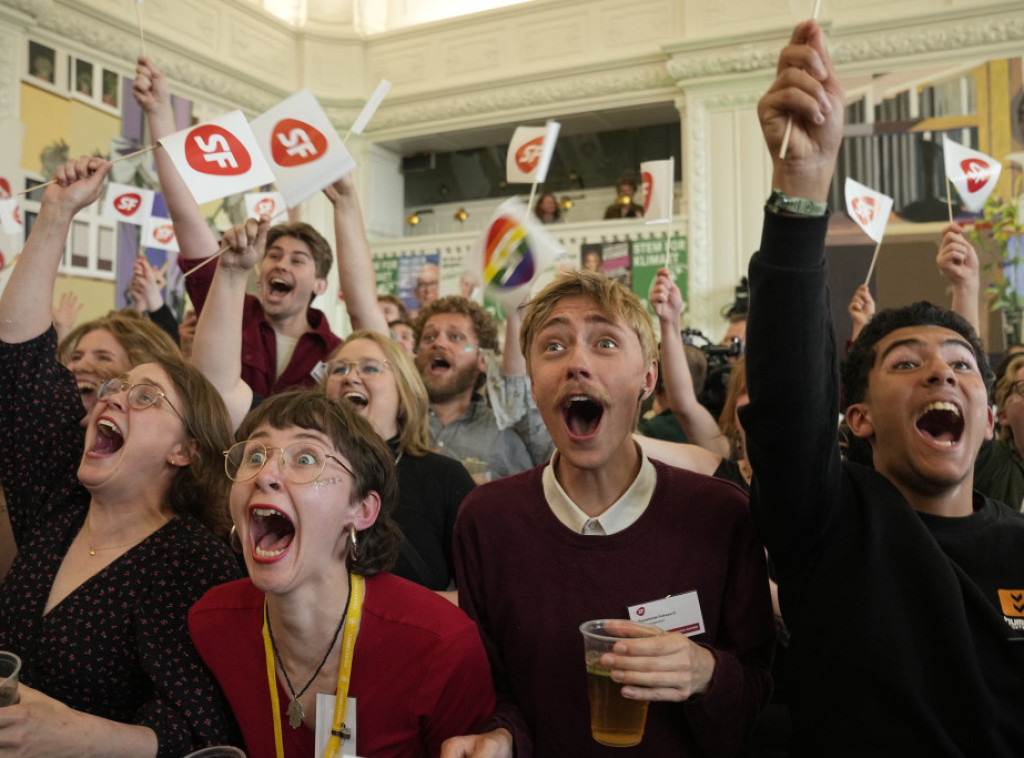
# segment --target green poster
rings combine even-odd
[[[375,271],[376,283],[376,289],[378,294],[397,294],[398,266],[399,257],[391,256],[389,257],[374,257],[373,262]]]
[[[632,289],[640,298],[649,311],[653,313],[648,298],[650,290],[658,270],[666,265],[665,242],[665,234],[660,234],[650,238],[631,241],[632,275]],[[683,296],[685,302],[688,298],[688,268],[687,237],[679,235],[673,235],[668,266]]]

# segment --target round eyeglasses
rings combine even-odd
[[[125,393],[129,407],[140,410],[153,406],[158,400],[163,399],[171,409],[188,428],[188,422],[170,400],[168,396],[156,386],[146,383],[132,384],[122,377],[106,379],[98,388],[97,396],[98,400],[104,401],[119,393]]]
[[[1019,396],[1024,397],[1024,380],[1019,380],[1014,382],[1010,385],[1012,392]]]
[[[308,484],[317,480],[324,471],[328,459],[332,459],[354,479],[354,473],[336,456],[327,452],[319,445],[313,442],[303,441],[295,442],[284,448],[267,446],[257,440],[248,440],[234,444],[229,450],[223,452],[227,476],[234,482],[246,482],[256,477],[270,459],[270,450],[281,450],[280,467],[283,476],[289,481],[296,484]]]
[[[347,361],[340,359],[329,362],[327,366],[327,376],[336,376],[343,377],[347,376],[354,370],[359,377],[376,377],[383,373],[386,367],[390,365],[387,361],[382,361],[372,358],[364,358],[357,361]]]

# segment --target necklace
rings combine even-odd
[[[305,718],[305,711],[299,700],[308,689],[324,667],[331,652],[336,644],[347,617],[351,595],[351,590],[346,599],[344,611],[330,645],[323,658],[311,677],[297,694],[294,688],[281,658],[273,635],[269,612],[265,606],[265,619],[273,653],[276,660],[280,666],[290,693],[292,697],[286,712],[288,716],[290,728],[297,729]]]
[[[145,537],[135,540],[131,542],[119,545],[100,547],[94,547],[93,542],[91,524],[88,528],[88,539],[89,545],[88,550],[90,556],[95,556],[98,551],[105,551],[129,547],[135,546],[145,539]]]

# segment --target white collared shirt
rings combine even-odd
[[[546,500],[553,513],[563,525],[577,533],[588,535],[609,535],[623,530],[632,525],[644,512],[648,506],[656,484],[656,472],[652,462],[641,452],[641,468],[631,485],[620,498],[597,517],[591,518],[573,502],[558,482],[554,473],[559,454],[557,449],[541,475]]]

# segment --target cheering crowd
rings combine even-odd
[[[0,477],[5,501],[1,522],[0,648],[22,659],[19,702],[0,709],[0,756],[182,756],[208,745],[235,744],[253,758],[315,755],[491,757],[606,756],[617,752],[592,740],[579,625],[590,619],[627,617],[639,607],[671,609],[674,632],[620,642],[602,659],[624,699],[650,702],[643,741],[630,754],[649,756],[1014,756],[1024,743],[1024,356],[1008,357],[995,373],[995,412],[988,402],[993,374],[976,333],[978,259],[955,223],[943,234],[937,264],[954,289],[952,310],[923,302],[878,312],[866,286],[849,301],[856,332],[844,357],[835,353],[824,259],[828,193],[843,132],[844,94],[815,21],[796,27],[757,111],[774,170],[760,248],[751,261],[745,356],[734,362],[720,417],[703,406],[679,328],[683,295],[663,269],[649,294],[663,340],[639,297],[595,271],[565,271],[508,317],[498,362],[498,324],[469,298],[425,292],[415,318],[378,296],[355,184],[348,175],[324,190],[333,208],[336,250],[309,224],[252,218],[216,239],[164,149],[154,155],[197,319],[186,355],[158,321],[119,312],[58,334],[50,302],[74,214],[99,198],[111,163],[87,156],[60,166],[0,302]],[[148,59],[140,58],[133,89],[156,141],[174,131],[169,84]],[[311,304],[335,264],[355,332],[341,339]],[[636,434],[642,404],[654,395],[676,421],[686,443]],[[152,267],[139,263],[133,290],[156,313]],[[245,290],[255,267],[258,294]]]

